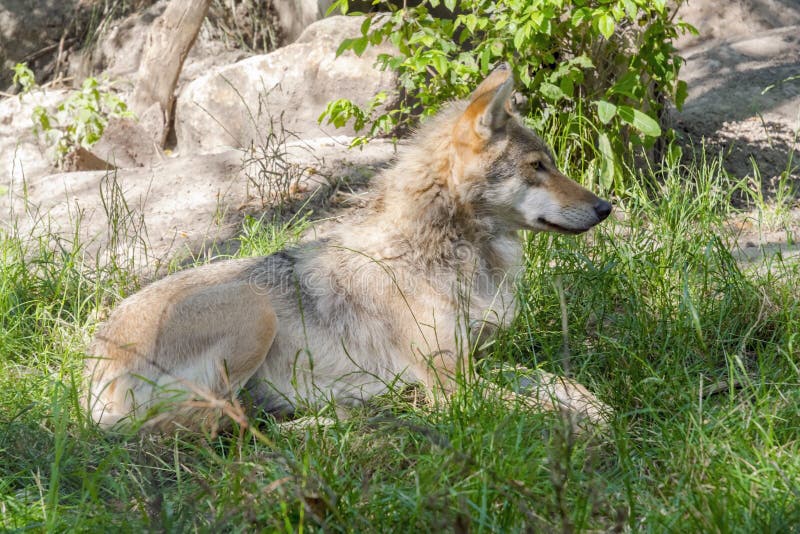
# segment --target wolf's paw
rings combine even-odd
[[[570,424],[573,429],[580,434],[603,434],[609,427],[613,413],[612,409],[606,404],[599,400],[592,394],[583,388],[585,391],[581,392],[580,396],[574,395],[570,397],[569,401],[564,402],[559,399],[559,407],[560,411],[564,417]]]
[[[521,392],[530,398],[532,403],[538,406],[548,406],[561,413],[574,429],[580,433],[601,433],[609,426],[613,413],[611,407],[601,401],[583,385],[571,379],[542,371],[536,371],[533,375],[520,381]]]

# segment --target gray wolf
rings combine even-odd
[[[422,127],[391,168],[375,179],[366,215],[335,227],[327,236],[266,257],[223,261],[169,275],[124,300],[95,334],[86,368],[89,379],[88,405],[94,421],[103,427],[149,418],[153,427],[185,426],[195,428],[214,417],[216,408],[203,401],[245,394],[270,413],[286,413],[332,401],[339,405],[358,404],[400,383],[417,383],[435,399],[447,400],[459,383],[472,384],[478,380],[469,361],[471,348],[497,328],[508,324],[515,314],[515,283],[521,270],[523,249],[519,230],[580,234],[607,218],[613,206],[557,171],[551,151],[510,109],[513,80],[507,67],[493,71],[467,100],[453,104]],[[591,423],[602,421],[607,408],[584,387],[566,378],[550,377],[526,396],[491,386],[504,400],[525,403],[542,410],[559,410]]]

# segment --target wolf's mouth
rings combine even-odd
[[[550,229],[557,232],[574,235],[579,234],[585,231],[585,229],[575,229],[569,228],[553,223],[549,221],[543,217],[539,217],[536,221],[546,226]]]

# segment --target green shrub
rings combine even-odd
[[[363,109],[347,99],[332,101],[319,119],[339,127],[353,120],[356,130],[367,130],[355,143],[389,132],[435,112],[447,100],[464,97],[498,62],[509,61],[528,101],[522,110],[539,129],[554,124],[587,124],[570,119],[577,114],[588,120],[590,136],[580,138],[592,156],[596,176],[604,189],[610,189],[621,163],[617,154],[630,153],[630,146],[650,146],[663,133],[657,121],[667,99],[681,105],[686,95],[686,84],[677,78],[682,61],[671,42],[680,31],[696,31],[689,25],[674,21],[675,6],[668,7],[665,0],[424,0],[412,7],[396,7],[396,3],[376,0],[372,4],[389,12],[368,14],[361,28],[361,36],[343,41],[337,53],[352,50],[359,55],[368,47],[389,40],[397,49],[396,55],[380,54],[379,67],[397,70],[406,99],[398,109],[383,110],[378,106],[386,96],[381,93]],[[336,0],[330,10],[351,11],[348,0]],[[430,9],[443,7],[453,15],[442,19],[433,15]]]
[[[107,82],[102,82],[93,77],[85,78],[80,90],[72,93],[56,107],[54,114],[42,106],[34,107],[32,115],[36,135],[43,136],[48,145],[54,147],[57,165],[61,165],[65,157],[79,147],[88,148],[100,139],[110,118],[129,118],[135,116],[128,109],[125,102],[112,92]],[[24,64],[17,64],[14,68],[14,83],[21,86],[20,99],[36,87],[34,73]]]

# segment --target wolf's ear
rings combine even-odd
[[[514,90],[514,80],[510,69],[507,64],[503,64],[492,72],[475,90],[470,97],[469,104],[464,114],[474,120],[473,126],[477,134],[485,139],[491,137],[492,133],[504,130],[507,123],[511,116],[509,100]]]

